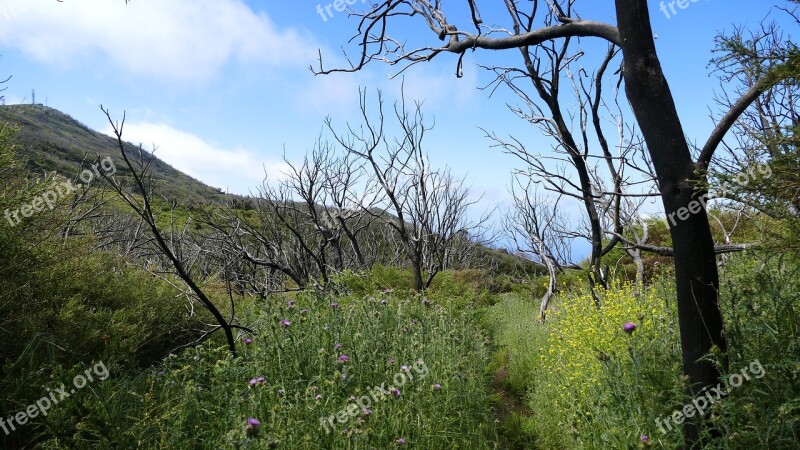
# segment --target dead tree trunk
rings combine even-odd
[[[719,303],[719,280],[716,262],[715,246],[704,204],[700,200],[705,193],[704,182],[695,174],[695,167],[670,89],[664,76],[655,48],[646,0],[617,0],[616,5],[623,54],[626,93],[648,146],[658,180],[658,184],[673,241],[678,310],[683,354],[684,371],[691,383],[690,392],[694,397],[705,387],[717,385],[721,373],[712,362],[701,360],[715,346],[723,355],[727,349]],[[697,421],[687,421],[685,428],[687,442],[698,443],[699,431]]]

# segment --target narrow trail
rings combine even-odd
[[[508,375],[508,368],[504,365],[497,370],[491,384],[494,393],[499,396],[500,400],[496,413],[496,420],[498,421],[500,433],[500,448],[504,450],[533,450],[532,443],[523,441],[519,418],[528,416],[529,414],[523,399],[516,393],[509,390],[506,382]]]

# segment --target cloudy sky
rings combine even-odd
[[[449,54],[407,72],[404,78],[389,78],[397,69],[377,64],[360,73],[331,76],[314,76],[308,67],[316,62],[320,50],[330,64],[343,64],[342,49],[358,23],[332,8],[332,17],[324,12],[333,0],[294,1],[256,0],[134,0],[126,6],[123,0],[0,0],[0,78],[12,76],[5,93],[7,103],[30,102],[33,89],[37,101],[58,109],[97,130],[109,129],[98,105],[109,107],[114,114],[127,113],[126,139],[158,147],[157,155],[177,168],[213,186],[244,194],[261,181],[264,171],[277,175],[282,171],[282,155],[296,161],[312,146],[329,114],[339,126],[358,117],[358,86],[383,90],[388,101],[395,101],[404,82],[406,96],[424,102],[426,116],[436,120],[436,128],[430,133],[427,148],[435,165],[448,165],[467,180],[486,205],[507,205],[509,177],[517,161],[493,148],[480,128],[511,135],[546,150],[551,144],[507,109],[519,101],[503,89],[493,93],[479,89],[491,80],[490,75],[475,65],[507,61],[516,65],[516,54],[483,52],[466,57],[464,78],[454,77],[456,59]],[[662,13],[656,0],[650,4],[659,52],[690,139],[703,141],[713,125],[709,118],[718,81],[709,74],[708,63],[716,34],[734,24],[755,26],[771,11],[770,6],[783,0],[692,0],[686,9]],[[612,0],[588,0],[579,2],[581,17],[614,23]],[[505,20],[500,0],[478,1],[487,22]],[[396,33],[416,37],[423,31],[416,21],[399,26]],[[444,2],[459,10],[466,2]],[[597,48],[598,43],[585,42],[587,52]],[[364,8],[364,1],[355,0],[354,8]]]

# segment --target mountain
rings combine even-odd
[[[52,108],[38,104],[39,105],[0,105],[0,124],[8,123],[19,127],[17,142],[20,148],[20,155],[27,160],[28,169],[37,172],[56,172],[68,178],[73,178],[97,159],[111,156],[114,161],[118,176],[130,175],[122,159],[115,139],[95,131],[64,113]],[[145,161],[151,163],[151,174],[159,195],[186,203],[192,203],[208,201],[221,201],[229,197],[218,189],[209,186],[181,172],[148,152],[145,152]],[[134,161],[138,156],[138,146],[126,142],[126,152]]]

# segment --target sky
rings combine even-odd
[[[398,68],[375,63],[360,73],[316,76],[309,70],[321,54],[331,66],[345,64],[342,52],[358,23],[333,7],[333,0],[292,0],[133,0],[127,5],[121,0],[0,0],[0,79],[11,76],[4,93],[7,103],[31,103],[33,91],[38,102],[60,110],[92,128],[108,133],[109,126],[98,105],[105,105],[118,119],[126,112],[125,140],[158,147],[156,155],[178,169],[213,186],[244,195],[258,186],[266,173],[277,179],[286,168],[283,157],[296,162],[313,146],[329,115],[339,128],[358,118],[358,88],[365,88],[373,101],[379,88],[389,104],[398,99],[402,83],[407,98],[423,102],[425,115],[437,124],[425,141],[432,163],[465,178],[482,207],[508,208],[510,174],[520,163],[492,147],[483,130],[514,136],[546,151],[552,143],[534,128],[511,113],[507,105],[519,105],[516,97],[503,88],[493,93],[479,88],[491,81],[491,75],[476,64],[518,64],[518,55],[511,52],[475,52],[466,56],[463,78],[455,78],[456,56],[445,54],[393,78]],[[784,0],[685,0],[684,9],[654,0],[649,2],[658,51],[689,139],[703,143],[713,126],[709,113],[718,112],[713,99],[720,86],[708,67],[715,36],[735,25],[755,27],[771,12],[779,22],[782,16],[771,8]],[[581,18],[615,23],[612,0],[579,0],[577,5]],[[391,34],[417,42],[439,43],[419,21],[398,22]],[[507,23],[501,0],[478,0],[485,23]],[[461,20],[466,2],[444,1],[445,14],[451,19]],[[604,49],[605,43],[584,39],[587,52]],[[356,10],[368,7],[366,0],[354,0]]]

